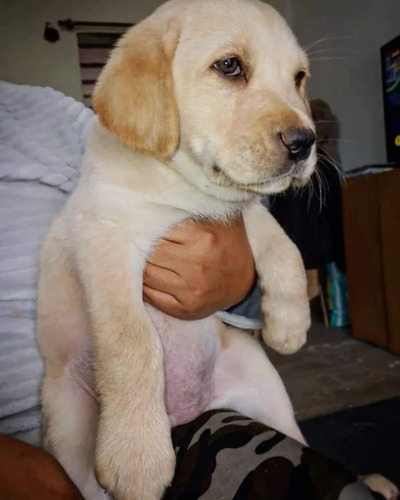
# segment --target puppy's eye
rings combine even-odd
[[[306,76],[306,72],[302,70],[295,75],[295,84],[298,89],[300,88],[302,84],[305,80]]]
[[[232,58],[228,58],[217,62],[213,64],[213,67],[219,72],[225,76],[231,77],[244,76],[244,72],[240,62],[237,58],[233,57]]]

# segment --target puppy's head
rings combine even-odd
[[[115,50],[98,83],[94,98],[94,104],[102,122],[124,142],[141,152],[153,155],[171,164],[202,189],[217,193],[221,188],[262,193],[279,192],[293,183],[302,184],[310,177],[315,163],[315,134],[305,91],[305,83],[309,71],[307,59],[286,23],[273,8],[256,0],[172,0],[161,7],[149,18],[128,32]]]

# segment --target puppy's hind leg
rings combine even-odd
[[[250,335],[233,328],[225,327],[221,333],[221,349],[216,362],[214,377],[215,396],[208,409],[218,409],[225,408],[235,410],[268,426],[288,436],[305,445],[308,445],[295,419],[292,405],[282,381],[279,375],[268,359],[260,344]],[[391,481],[377,474],[359,477],[372,490],[378,492],[387,500],[395,500],[399,498],[399,490]]]
[[[98,404],[90,394],[70,376],[68,368],[56,366],[48,363],[43,388],[43,403],[45,418],[44,427],[44,440],[45,448],[56,457],[80,491],[86,500],[105,500],[109,497],[96,481],[94,470],[94,456],[98,417]]]
[[[307,444],[296,422],[290,400],[279,374],[270,362],[259,343],[250,335],[233,328],[225,327],[221,333],[221,350],[217,358],[214,377],[215,397],[208,409],[227,408],[238,411],[304,444]]]
[[[70,368],[84,376],[84,372],[90,373],[90,365],[88,352],[89,342],[86,315],[83,298],[80,293],[78,282],[64,254],[63,249],[59,244],[60,238],[48,238],[43,247],[41,258],[41,270],[39,283],[37,329],[40,349],[45,362],[45,376],[42,389],[42,405],[44,417],[44,446],[60,463],[86,499],[91,500],[103,500],[107,497],[96,481],[94,473],[94,453],[98,414],[98,406],[96,400],[71,376]],[[73,365],[76,359],[80,360],[80,371]]]

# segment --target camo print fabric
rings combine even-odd
[[[382,497],[373,493],[353,475],[340,465],[293,440],[257,422],[232,411],[220,410],[205,413],[192,422],[173,429],[172,435],[177,455],[177,466],[173,483],[164,496],[164,500],[248,500],[370,500]]]

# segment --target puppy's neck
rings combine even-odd
[[[92,126],[82,166],[81,183],[98,183],[112,185],[117,189],[128,190],[144,201],[168,206],[187,211],[193,217],[207,217],[221,219],[228,219],[242,210],[245,200],[237,196],[228,189],[211,185],[200,167],[187,155],[179,150],[170,163],[164,163],[149,155],[142,154],[125,145],[113,134],[96,120]]]
[[[212,197],[228,202],[247,202],[255,198],[255,194],[241,190],[216,184],[210,180],[205,171],[192,156],[182,149],[178,149],[171,160],[171,164],[178,173],[199,190],[206,195]]]

